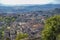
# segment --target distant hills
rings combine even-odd
[[[30,5],[24,6],[26,5],[22,6],[6,6],[0,5],[0,13],[15,13],[28,12],[34,11],[45,10],[51,10],[56,8],[60,8],[60,4],[47,4],[43,5]]]

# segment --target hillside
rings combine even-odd
[[[22,6],[24,5],[20,6],[16,5],[18,6],[6,6],[0,5],[0,13],[12,13],[10,12],[15,13],[28,12],[34,11],[45,10],[53,10],[55,8],[60,8],[60,4],[47,4],[43,5],[28,5]]]

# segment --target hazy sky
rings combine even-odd
[[[19,5],[26,4],[46,4],[51,3],[55,4],[60,2],[60,0],[0,0],[0,4],[12,5],[21,4]]]

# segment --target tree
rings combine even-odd
[[[57,35],[59,35],[60,33],[60,15],[55,16],[51,17],[45,21],[45,26],[43,31],[42,32],[42,40],[57,40]]]
[[[25,38],[28,37],[28,34],[24,33],[19,33],[18,35],[17,33],[16,40],[20,40]]]
[[[6,38],[6,40],[10,40],[10,38]]]

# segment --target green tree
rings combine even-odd
[[[45,21],[45,26],[43,31],[42,32],[42,40],[56,40],[58,34],[59,36],[60,32],[60,15],[55,16],[51,17]],[[60,39],[59,38],[59,40],[60,40]]]
[[[20,40],[28,37],[28,34],[24,33],[19,33],[18,35],[17,33],[16,40]]]

